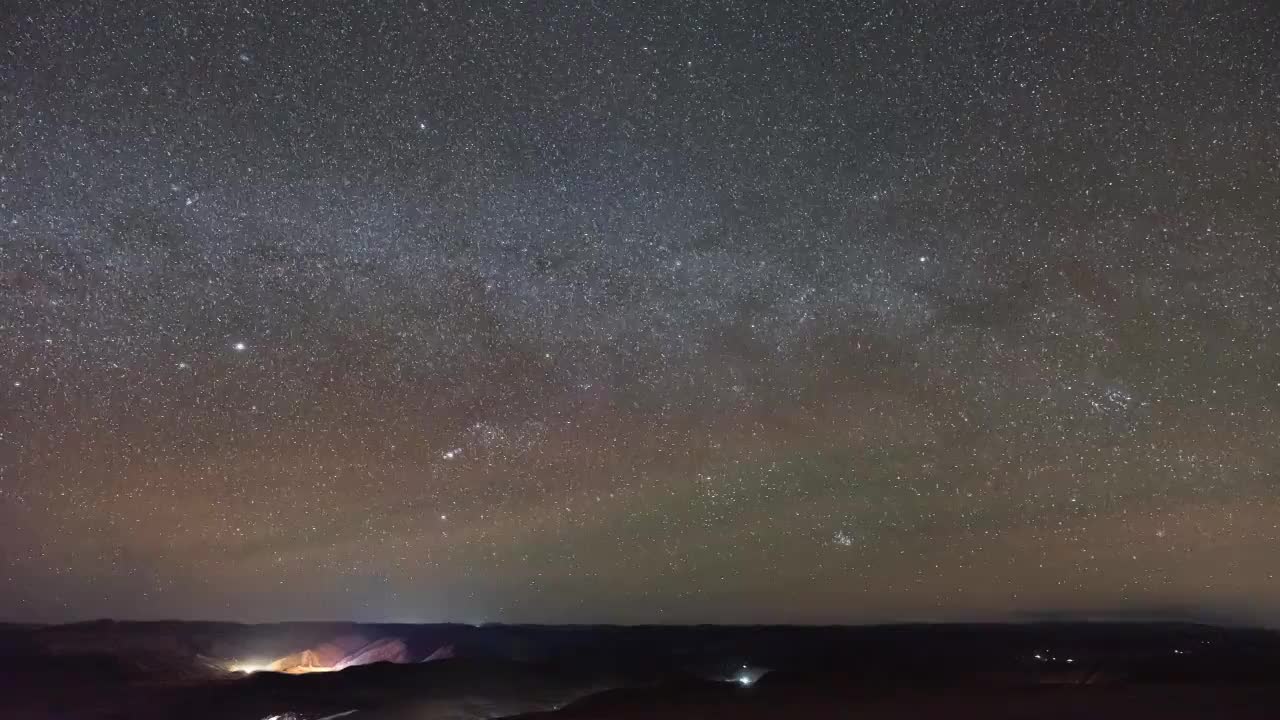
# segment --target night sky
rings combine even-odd
[[[1185,615],[1280,623],[1280,19],[1272,2],[419,2],[126,2],[6,1],[0,44],[0,619],[57,621],[98,617],[553,622],[856,622],[1091,615]]]

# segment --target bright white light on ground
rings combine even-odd
[[[762,676],[768,672],[766,669],[754,668],[747,665],[743,665],[732,675],[724,679],[727,681],[735,683],[742,687],[749,687],[755,684]]]

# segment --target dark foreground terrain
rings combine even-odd
[[[1127,718],[1280,718],[1280,636],[1270,632],[1171,623],[1131,624],[914,625],[855,628],[779,627],[562,627],[423,625],[148,623],[99,622],[60,626],[0,626],[0,717],[231,720],[409,719],[519,717],[541,720],[578,720],[620,718]]]

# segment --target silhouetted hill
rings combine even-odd
[[[770,708],[803,707],[815,715],[835,717],[848,707],[930,707],[936,697],[968,697],[975,707],[998,708],[997,698],[1013,698],[1030,712],[1058,687],[1125,704],[1160,687],[1194,707],[1193,697],[1268,698],[1280,674],[1280,637],[1275,632],[1184,623],[1051,623],[834,627],[502,626],[303,623],[259,624],[99,621],[66,626],[0,626],[0,690],[12,711],[6,717],[255,720],[288,713],[303,720],[355,710],[360,719],[487,718],[535,713],[543,720],[626,717],[692,717],[733,712],[752,717]],[[379,663],[305,675],[230,672],[234,663],[248,659],[267,661],[351,634],[403,644],[406,664]]]

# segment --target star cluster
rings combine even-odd
[[[1042,612],[1213,613],[1254,620],[1279,619],[1280,477],[1280,23],[1266,3],[568,2],[217,2],[33,3],[9,15],[0,34],[0,573],[0,616],[47,621],[89,617],[615,622],[816,622],[1019,617]]]

